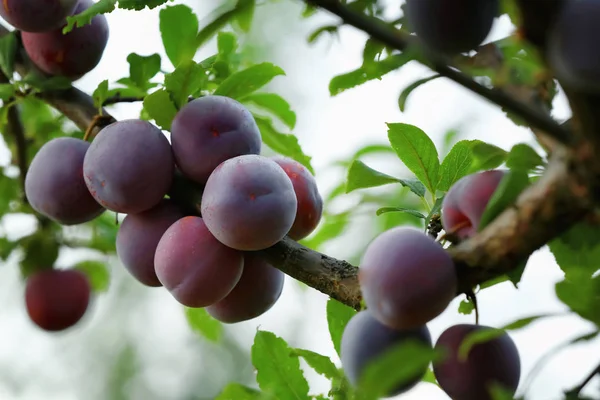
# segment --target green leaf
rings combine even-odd
[[[260,393],[258,390],[247,387],[238,383],[229,383],[220,393],[214,400],[256,400],[260,398]]]
[[[244,97],[244,103],[252,103],[270,112],[277,117],[291,129],[295,128],[296,120],[296,115],[294,111],[292,111],[289,103],[279,95],[272,93],[253,93]]]
[[[331,380],[340,377],[340,372],[330,358],[312,351],[303,349],[294,349],[292,354],[299,357],[302,357],[310,367],[314,369],[317,373]]]
[[[395,387],[413,379],[426,368],[432,361],[436,361],[440,359],[440,353],[433,349],[429,346],[413,339],[404,341],[394,346],[367,365],[359,380],[357,391],[360,398],[377,399],[383,397]]]
[[[485,210],[481,218],[478,230],[480,231],[497,217],[501,213],[515,202],[519,195],[529,184],[529,179],[527,173],[522,171],[508,171],[499,184],[487,205]]]
[[[376,211],[376,215],[379,216],[382,214],[390,212],[402,212],[407,213],[421,219],[426,219],[426,216],[421,213],[418,211],[411,209],[399,207],[385,207],[381,208]]]
[[[217,37],[217,41],[218,55],[220,59],[228,59],[230,55],[234,54],[236,50],[238,45],[236,36],[232,33],[228,32],[219,32]]]
[[[408,188],[419,197],[424,197],[425,192],[425,188],[419,181],[411,180],[405,180],[393,177],[375,170],[369,167],[359,160],[354,160],[348,170],[346,188],[346,193],[349,193],[355,190],[360,189],[380,186],[392,183],[399,183]]]
[[[172,98],[174,101],[177,108],[180,108],[188,102],[188,98],[199,91],[203,86],[206,81],[206,72],[203,67],[193,61],[189,60],[190,61],[183,61],[172,73],[165,75],[164,86],[170,93]]]
[[[340,347],[342,335],[345,328],[350,319],[357,313],[353,308],[349,307],[338,301],[332,298],[330,298],[327,303],[327,321],[331,339],[338,355],[341,355]]]
[[[318,28],[309,35],[307,41],[308,43],[312,43],[316,42],[319,37],[326,33],[327,33],[331,35],[336,35],[338,31],[339,27],[338,25],[332,25],[328,26],[323,26]]]
[[[192,60],[198,48],[196,41],[196,37],[198,33],[199,26],[197,17],[190,7],[180,4],[173,6],[169,6],[161,10],[159,15],[160,21],[160,30],[163,44],[166,53],[173,66],[177,67],[183,62]]]
[[[78,270],[84,273],[87,277],[91,287],[94,292],[105,292],[108,290],[110,283],[110,273],[105,263],[103,262],[90,260],[77,263],[72,269]]]
[[[506,151],[494,145],[477,140],[475,140],[472,149],[474,160],[470,172],[473,173],[478,171],[495,169],[504,163],[508,155]]]
[[[442,204],[445,196],[441,196],[436,199],[434,204],[432,208],[426,218],[425,222],[425,226],[428,227],[430,223],[434,216],[436,216],[439,220],[440,216],[440,213]]]
[[[160,72],[161,62],[161,56],[157,53],[147,56],[142,56],[135,53],[128,54],[127,60],[129,64],[129,72],[132,83],[137,87],[145,91],[146,91],[150,88],[149,81]]]
[[[285,134],[277,131],[273,125],[271,119],[254,114],[254,118],[258,126],[261,133],[262,141],[272,150],[284,156],[290,157],[303,165],[314,175],[314,170],[311,164],[311,158],[304,153],[298,141],[298,138],[292,134]]]
[[[444,191],[448,191],[453,184],[463,177],[469,174],[473,158],[472,148],[476,141],[463,140],[456,143],[441,163],[439,181],[437,185],[437,190]]]
[[[573,311],[583,318],[588,320],[600,327],[600,314],[598,305],[600,304],[600,274],[592,278],[588,275],[587,271],[571,271],[568,276],[562,281],[556,284],[555,289],[557,297]]]
[[[541,156],[532,148],[526,144],[522,143],[513,146],[508,154],[506,161],[506,166],[512,170],[519,170],[529,172],[527,171],[533,170],[545,164]]]
[[[235,16],[235,20],[240,28],[245,32],[249,32],[253,18],[256,4],[256,0],[238,0],[236,8],[240,10]]]
[[[0,68],[4,74],[10,79],[12,79],[14,72],[14,67],[16,56],[18,49],[18,41],[15,32],[11,32],[0,37]]]
[[[286,74],[281,68],[270,63],[266,63],[257,64],[233,74],[224,80],[214,92],[215,95],[227,96],[239,100],[259,89],[271,81],[274,77]]]
[[[291,357],[292,350],[283,339],[270,332],[258,330],[256,334],[251,352],[252,363],[256,369],[257,373],[256,379],[258,384],[262,391],[273,394],[279,399],[287,399],[294,400],[309,399],[309,387],[300,367],[299,359],[296,357]]]
[[[586,271],[590,277],[600,269],[600,265],[597,260],[600,260],[600,244],[597,239],[600,235],[600,227],[587,223],[583,222],[577,224],[559,237],[555,239],[548,244],[550,249],[562,271],[569,277],[571,272]]]
[[[400,159],[416,176],[432,194],[435,194],[438,178],[438,174],[440,166],[437,150],[433,142],[424,131],[414,126],[401,123],[388,123],[388,137],[391,145]]]
[[[40,74],[34,70],[31,70],[21,81],[30,85],[33,87],[42,91],[50,91],[67,89],[71,87],[71,82],[68,78],[60,76],[46,77]]]
[[[524,328],[528,326],[532,323],[544,318],[548,318],[553,317],[560,315],[561,314],[543,314],[527,317],[521,318],[517,320],[505,325],[500,329],[509,330],[516,330]]]
[[[92,20],[96,15],[108,13],[114,11],[117,0],[99,0],[86,9],[80,13],[72,16],[68,16],[66,19],[67,24],[63,29],[63,34],[69,33],[71,31],[76,27],[82,27],[91,23]]]
[[[170,130],[172,121],[178,111],[168,92],[164,89],[161,89],[146,96],[143,102],[144,109],[152,119],[154,119],[161,128],[165,130]]]
[[[109,93],[108,88],[108,80],[103,80],[94,91],[92,95],[93,101],[94,101],[94,105],[97,109],[101,110],[104,102],[108,97]]]
[[[464,300],[462,300],[459,305],[458,311],[459,313],[464,315],[468,315],[472,314],[475,309],[475,307],[472,301],[468,299]]]
[[[198,333],[210,341],[217,342],[222,338],[223,332],[223,327],[221,323],[209,315],[207,311],[203,308],[189,308],[187,307],[184,309],[186,318],[192,330]]]
[[[59,252],[59,246],[54,235],[39,229],[36,233],[25,237],[19,240],[19,245],[23,248],[24,256],[20,263],[20,268],[22,276],[26,278],[31,274],[40,269],[52,267],[57,259]]]
[[[134,10],[139,11],[145,9],[145,8],[152,9],[157,7],[168,2],[172,1],[174,0],[119,0],[119,8],[121,9]]]
[[[330,95],[333,96],[337,95],[344,91],[363,84],[371,80],[380,79],[386,74],[401,67],[413,59],[413,56],[408,52],[404,52],[401,54],[393,55],[381,61],[370,64],[368,69],[362,66],[356,70],[334,77],[330,82],[329,87]]]
[[[308,238],[301,240],[302,244],[309,248],[317,249],[324,243],[330,240],[338,237],[345,231],[349,224],[350,220],[350,212],[344,212],[337,214],[326,214],[324,215],[317,231]]]
[[[0,99],[6,102],[7,101],[15,95],[16,89],[12,84],[0,84]]]
[[[426,83],[437,78],[441,77],[441,75],[435,75],[429,77],[418,80],[414,82],[405,88],[401,93],[398,100],[398,104],[400,111],[404,112],[406,107],[406,103],[410,94],[417,88]]]
[[[197,47],[201,47],[210,39],[220,30],[240,14],[245,12],[245,7],[254,7],[253,3],[248,1],[240,0],[236,3],[235,7],[221,14],[210,23],[200,30],[196,38],[196,43]]]

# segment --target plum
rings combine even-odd
[[[3,0],[0,10],[0,16],[15,28],[25,32],[44,32],[60,28],[66,21],[66,17],[73,13],[79,0]]]
[[[90,145],[82,140],[70,137],[59,137],[46,142],[35,155],[31,163],[25,178],[25,194],[32,208],[41,214],[63,225],[70,225],[79,224],[90,221],[104,212],[104,208],[94,199],[88,190],[83,177],[83,166],[84,158]]]
[[[447,252],[429,236],[416,229],[403,227],[396,227],[381,234],[370,243],[363,256],[359,270],[359,281],[365,303],[375,318],[384,324],[396,329],[405,329],[416,328],[428,322],[443,312],[457,293],[457,278],[453,261]]]
[[[494,400],[490,391],[493,384],[499,385],[511,394],[515,393],[519,383],[521,368],[518,350],[514,342],[507,333],[503,333],[499,336],[487,341],[475,344],[470,350],[465,361],[459,358],[459,349],[462,343],[469,334],[491,328],[486,326],[465,324],[460,324],[451,327],[444,331],[436,343],[435,348],[446,352],[446,358],[439,362],[434,363],[433,368],[435,376],[441,388],[454,400]]]
[[[292,182],[280,166],[270,159],[256,155],[244,155],[227,160],[218,166],[210,176],[204,190],[201,207],[202,215],[209,230],[220,242],[235,249],[247,251],[261,250],[270,247],[285,237],[293,225],[297,209],[297,201]]]

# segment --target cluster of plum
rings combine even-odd
[[[139,282],[152,287],[163,286],[182,304],[189,307],[205,307],[213,317],[228,324],[255,318],[270,309],[280,296],[284,281],[283,273],[265,262],[255,252],[268,248],[287,236],[299,240],[309,235],[320,222],[323,205],[314,177],[303,165],[289,158],[261,156],[261,135],[252,114],[239,102],[223,96],[206,96],[191,101],[179,110],[171,125],[171,144],[159,129],[147,121],[133,119],[116,122],[101,130],[92,143],[71,137],[56,138],[46,143],[35,156],[26,177],[25,188],[28,200],[36,211],[63,225],[80,224],[94,219],[106,210],[127,214],[119,229],[116,242],[117,254],[126,268]],[[86,310],[90,287],[76,270],[41,270],[28,279],[26,294],[27,307],[33,321],[47,330],[63,329],[77,322]]]
[[[3,19],[21,32],[21,38],[24,49],[35,66],[44,73],[50,76],[61,76],[74,80],[78,79],[95,68],[101,59],[108,41],[109,30],[105,15],[98,15],[92,18],[91,23],[75,29],[64,35],[62,30],[66,23],[66,17],[72,15],[81,13],[95,3],[90,0],[53,0],[49,1],[33,0],[5,0],[0,7],[0,15]]]
[[[359,271],[359,282],[367,309],[356,314],[347,325],[342,337],[341,354],[342,364],[349,380],[354,384],[358,384],[362,375],[372,362],[394,347],[411,341],[432,347],[432,340],[426,324],[444,311],[457,293],[457,279],[454,263],[443,247],[427,234],[413,228],[397,227],[382,233],[370,243],[363,257]],[[442,389],[454,400],[492,400],[491,387],[498,385],[514,394],[520,380],[520,358],[513,340],[505,332],[489,341],[474,345],[464,361],[459,355],[459,348],[466,337],[473,332],[491,328],[479,325],[460,324],[450,327],[438,339],[435,348],[445,350],[446,357],[433,365],[434,374]],[[446,232],[454,234],[461,238],[467,238],[475,234],[485,208],[505,173],[499,170],[492,170],[466,176],[455,183],[448,192],[442,204],[442,222]],[[388,395],[397,395],[408,390],[421,380],[426,371],[425,367],[409,381],[400,383]]]

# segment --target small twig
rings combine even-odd
[[[578,396],[583,389],[596,375],[600,375],[600,363],[580,384],[566,393],[568,395],[574,396]]]
[[[16,160],[20,173],[21,184],[24,192],[25,188],[25,179],[28,171],[27,148],[27,142],[23,125],[20,116],[20,112],[15,104],[9,107],[7,114],[7,130],[14,138],[16,146]],[[23,193],[23,200],[27,202],[26,196]]]
[[[98,131],[112,122],[114,122],[114,118],[112,116],[104,115],[95,115],[92,120],[87,127],[84,134],[83,140],[87,142],[90,137],[96,136],[94,135],[98,133]],[[100,128],[94,134],[96,128]]]
[[[476,294],[472,290],[466,293],[467,299],[469,299],[472,303],[474,307],[475,317],[475,325],[479,325],[480,316]]]
[[[540,129],[561,143],[568,145],[574,145],[574,137],[564,128],[542,111],[533,108],[499,90],[491,89],[481,85],[471,78],[454,68],[449,62],[438,55],[427,52],[431,65],[428,65],[432,70],[511,112],[531,125]],[[345,23],[363,31],[382,43],[391,48],[402,51],[415,45],[415,40],[407,33],[392,27],[377,19],[352,10],[338,0],[305,0],[306,2],[325,9],[341,18]]]
[[[103,105],[104,106],[106,106],[121,103],[129,103],[143,101],[145,97],[133,96],[122,96],[118,94],[116,95],[108,98],[104,100]]]

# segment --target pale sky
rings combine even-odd
[[[425,68],[412,64],[379,80],[330,98],[327,85],[333,76],[354,69],[360,65],[364,36],[352,28],[342,28],[341,41],[325,39],[310,47],[305,41],[312,28],[334,20],[324,15],[308,20],[299,20],[299,7],[289,7],[289,1],[282,1],[267,14],[260,10],[257,25],[265,47],[271,48],[274,58],[269,60],[282,67],[288,76],[276,78],[271,87],[290,101],[298,117],[296,132],[305,152],[312,156],[319,186],[324,194],[342,179],[342,174],[326,168],[331,161],[350,156],[362,144],[386,141],[386,122],[402,122],[417,125],[440,144],[443,133],[452,128],[460,128],[464,139],[483,139],[506,149],[519,142],[533,143],[531,132],[516,126],[495,107],[445,79],[438,79],[418,89],[410,98],[406,112],[402,113],[397,108],[397,96],[406,85],[430,73]],[[98,297],[79,327],[63,334],[51,335],[36,329],[27,318],[22,297],[23,288],[13,259],[0,270],[0,363],[0,400],[82,399],[87,397],[77,384],[80,377],[90,382],[89,393],[102,394],[101,383],[88,378],[102,373],[91,360],[83,360],[91,343],[95,351],[114,352],[111,342],[122,336],[133,337],[142,357],[143,373],[139,382],[155,389],[158,397],[150,397],[139,391],[128,394],[130,399],[179,400],[182,395],[180,387],[194,378],[192,366],[209,372],[231,367],[227,354],[190,332],[180,307],[165,290],[145,288],[135,283],[124,273],[117,260],[111,260],[115,276],[109,293]],[[329,338],[325,314],[326,296],[311,289],[303,291],[288,278],[282,298],[268,313],[252,321],[225,327],[248,352],[256,328],[270,330],[297,346],[332,356],[339,364]],[[482,325],[500,326],[523,317],[565,310],[554,294],[554,283],[561,279],[561,272],[549,252],[543,248],[532,256],[518,291],[510,284],[503,283],[479,295]],[[105,78],[112,82],[128,73],[126,56],[133,51],[144,56],[158,51],[164,57],[163,68],[170,68],[163,51],[158,28],[158,10],[134,12],[120,11],[107,15],[111,31],[108,47],[99,66],[75,85],[90,92]],[[574,346],[555,355],[539,373],[528,392],[528,399],[542,400],[558,398],[561,391],[578,384],[595,366],[600,354],[600,341]],[[512,334],[522,356],[522,386],[536,361],[558,344],[592,330],[592,325],[571,316],[542,320]],[[473,322],[473,317],[457,314],[458,297],[442,315],[429,324],[434,341],[446,327],[457,323]],[[444,400],[449,398],[433,385],[422,383],[398,399],[415,400]],[[331,255],[342,258],[350,255],[347,245],[359,240],[355,229],[326,248]],[[6,218],[0,228],[12,235],[23,235],[33,228],[28,218]],[[313,393],[327,393],[328,383],[303,364]],[[197,365],[203,361],[190,353],[190,345],[221,358],[223,364]],[[140,104],[127,104],[114,109],[112,113],[117,119],[137,116]],[[511,29],[506,20],[499,20],[490,36],[490,40],[504,37]],[[396,161],[376,163],[383,172],[408,174]],[[85,259],[86,253],[67,251],[60,254],[59,265],[67,265],[75,259]],[[125,285],[133,290],[137,300],[123,305],[117,300]],[[186,1],[202,18],[213,8],[200,1]],[[570,114],[563,98],[557,100],[556,116],[563,119]],[[600,396],[600,379],[595,379],[584,392],[591,396]],[[213,387],[196,395],[208,397],[227,382],[216,379]],[[212,44],[197,55],[201,59],[215,52]],[[7,152],[2,148],[0,164],[7,165]],[[109,323],[117,312],[122,323]]]

